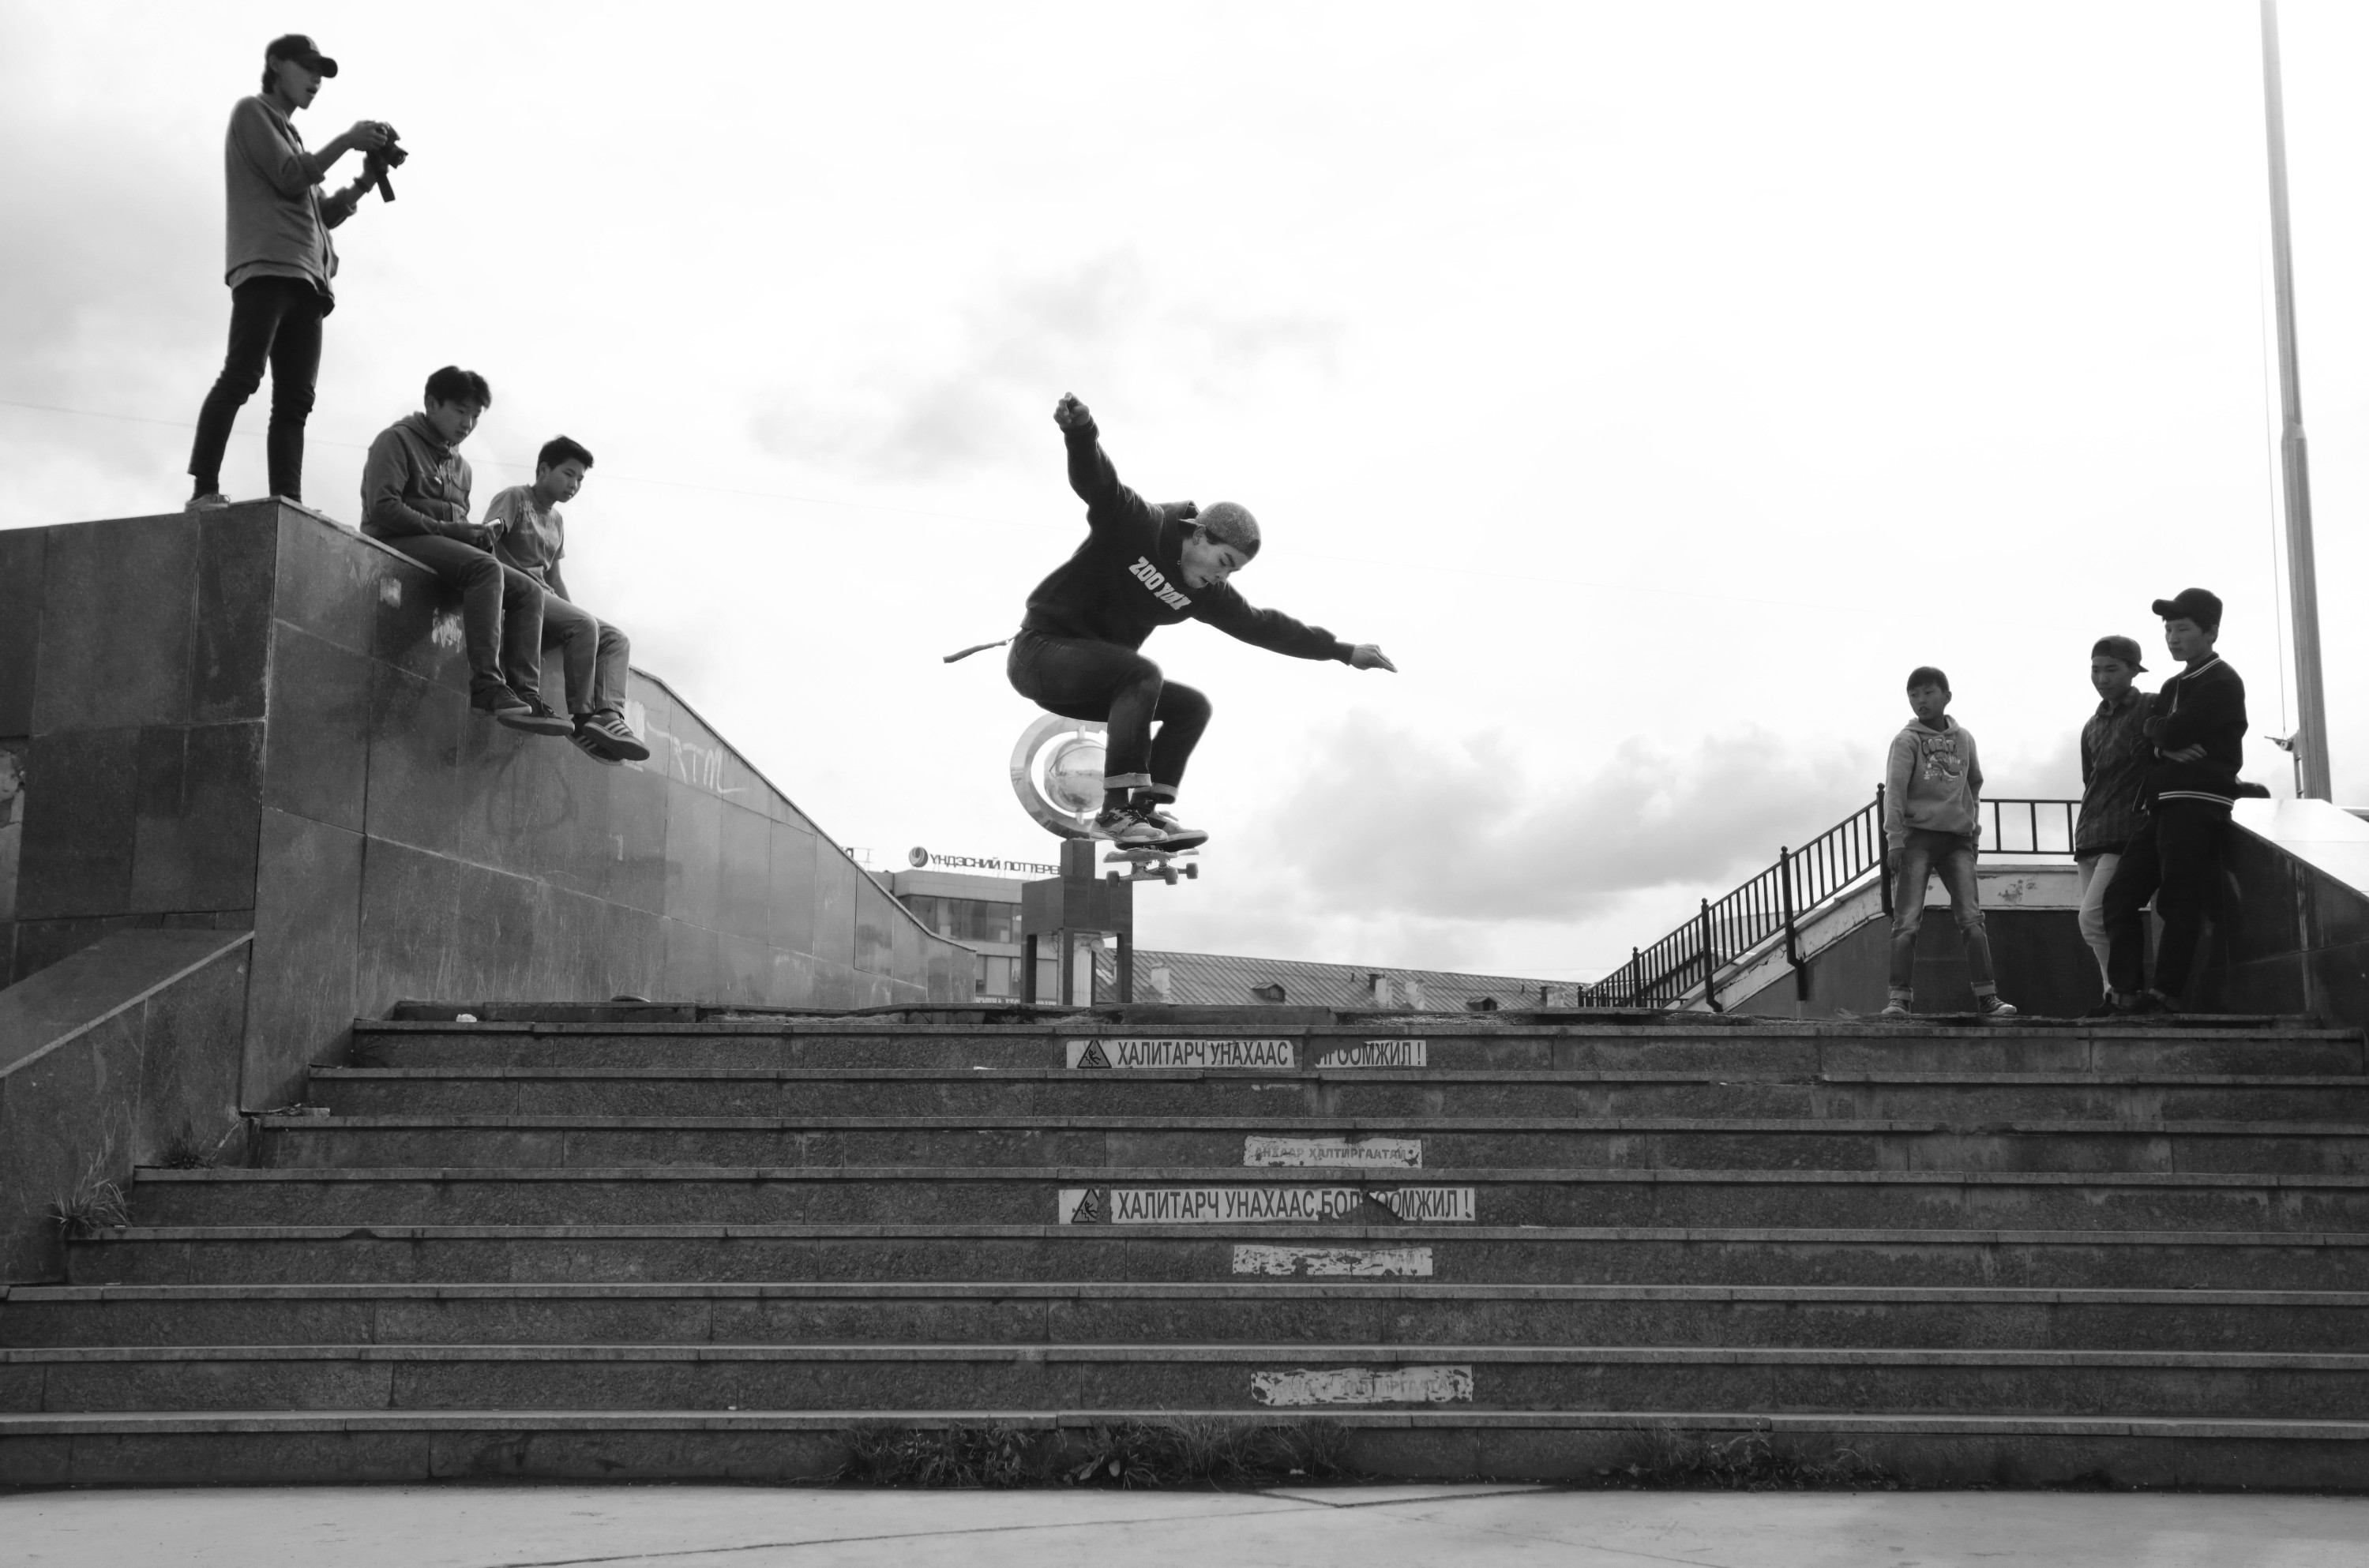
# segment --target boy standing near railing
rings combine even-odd
[[[2222,601],[2206,589],[2192,588],[2151,606],[2162,621],[2168,650],[2184,668],[2162,684],[2146,725],[2152,748],[2145,791],[2151,814],[2131,839],[2105,896],[2104,916],[2111,935],[2110,1001],[2126,1013],[2180,1013],[2209,903],[2224,872],[2225,840],[2236,797],[2268,794],[2238,781],[2247,716],[2244,681],[2214,651],[2223,614]],[[2162,922],[2153,987],[2142,989],[2146,940],[2145,910],[2151,896]]]
[[[2105,1016],[2116,1011],[2111,993],[2111,942],[2105,917],[2105,898],[2124,850],[2146,818],[2146,780],[2154,750],[2146,729],[2154,711],[2155,695],[2136,690],[2133,680],[2145,670],[2135,638],[2108,635],[2093,644],[2089,675],[2100,704],[2081,728],[2079,747],[2083,790],[2073,845],[2081,889],[2077,929],[2096,957],[2108,995],[2086,1016]]]
[[[1981,772],[1974,736],[1945,715],[1951,697],[1946,674],[1932,667],[1917,667],[1906,679],[1907,694],[1915,717],[1893,740],[1886,769],[1886,839],[1897,868],[1886,1018],[1906,1018],[1913,1012],[1915,952],[1930,875],[1940,875],[1963,938],[1973,990],[1980,1012],[1989,1018],[2011,1018],[2018,1011],[1997,996],[1990,944],[1979,902],[1976,864],[1979,843]]]

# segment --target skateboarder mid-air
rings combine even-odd
[[[1072,556],[1035,589],[1007,660],[1008,679],[1018,692],[1062,717],[1107,722],[1104,802],[1093,829],[1119,847],[1178,851],[1201,844],[1208,834],[1184,827],[1164,808],[1173,803],[1186,763],[1211,715],[1210,703],[1198,690],[1164,679],[1161,667],[1137,651],[1155,628],[1195,618],[1253,646],[1307,659],[1336,659],[1360,670],[1396,670],[1376,645],[1350,645],[1275,610],[1253,608],[1227,580],[1256,555],[1262,540],[1255,518],[1238,504],[1149,503],[1118,479],[1087,406],[1065,394],[1053,415],[1065,438],[1070,484],[1086,504],[1090,533]]]

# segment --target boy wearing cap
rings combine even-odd
[[[485,519],[498,560],[543,585],[541,647],[561,649],[566,698],[577,747],[603,763],[647,761],[650,751],[623,717],[631,660],[627,635],[573,603],[559,570],[566,545],[564,519],[558,506],[578,495],[594,458],[588,449],[563,434],[544,443],[538,453],[534,484],[499,490],[489,501]]]
[[[2084,725],[2078,740],[2083,789],[2074,842],[2081,892],[2077,926],[2098,961],[2102,982],[2111,991],[2110,943],[2104,914],[2105,897],[2124,848],[2146,817],[2145,785],[2154,750],[2145,727],[2154,711],[2155,696],[2135,688],[2133,678],[2145,670],[2136,639],[2107,635],[2093,644],[2089,679],[2101,702]],[[2100,1017],[2115,1010],[2110,994],[2089,1015]]]
[[[184,509],[194,512],[226,506],[219,473],[237,411],[259,386],[268,364],[273,384],[267,442],[269,494],[301,501],[304,426],[313,406],[322,345],[322,321],[335,305],[332,285],[338,261],[328,233],[349,218],[380,170],[375,157],[395,134],[385,123],[361,120],[313,154],[292,125],[292,114],[311,105],[324,82],[339,69],[303,35],[287,35],[268,45],[260,94],[239,100],[230,118],[225,144],[227,272],[234,301],[224,366],[201,406],[189,467],[195,487]],[[355,148],[366,154],[361,177],[326,198],[320,190],[330,166]]]
[[[1980,1013],[1990,1018],[2012,1018],[2018,1010],[1997,996],[1991,949],[1978,896],[1979,799],[1982,775],[1974,736],[1946,715],[1951,695],[1946,675],[1934,667],[1918,667],[1907,677],[1906,691],[1915,718],[1894,738],[1888,756],[1885,795],[1886,838],[1898,874],[1894,900],[1888,1000],[1881,1016],[1905,1019],[1913,1011],[1915,951],[1930,875],[1939,874],[1949,893],[1954,917],[1962,933],[1972,986]]]
[[[2124,1013],[2178,1013],[2214,888],[2221,875],[2224,836],[2238,785],[2247,718],[2243,681],[2214,651],[2224,606],[2208,589],[2192,588],[2151,606],[2163,622],[2167,648],[2184,667],[2161,685],[2145,727],[2153,750],[2144,786],[2149,813],[2130,839],[2104,898],[2104,914],[2111,939],[2109,976],[2112,1001]],[[2153,988],[2143,987],[2146,906],[2152,896],[2163,922]]]
[[[1087,406],[1065,394],[1053,415],[1065,438],[1070,484],[1088,507],[1089,535],[1071,556],[1030,593],[1024,623],[1008,655],[1007,676],[1016,692],[1050,712],[1076,719],[1106,721],[1105,796],[1093,833],[1123,846],[1186,849],[1207,841],[1207,832],[1184,828],[1162,807],[1173,802],[1186,763],[1210,716],[1210,704],[1198,690],[1166,681],[1160,667],[1137,651],[1153,629],[1191,618],[1254,646],[1302,658],[1340,660],[1357,670],[1396,669],[1374,644],[1353,646],[1276,611],[1252,608],[1228,582],[1260,549],[1259,526],[1247,509],[1224,501],[1200,512],[1191,502],[1154,505],[1119,481]]]

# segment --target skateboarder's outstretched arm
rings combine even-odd
[[[1221,583],[1202,591],[1193,612],[1195,617],[1250,645],[1304,659],[1335,659],[1361,670],[1379,668],[1394,671],[1396,668],[1375,645],[1348,645],[1321,626],[1310,626],[1279,611],[1252,607],[1231,585]]]
[[[1053,417],[1064,434],[1070,483],[1074,491],[1087,503],[1089,525],[1096,529],[1128,521],[1160,522],[1161,513],[1118,478],[1114,465],[1100,445],[1097,427],[1089,409],[1072,395],[1065,394],[1057,405]],[[1191,517],[1190,509],[1181,515]]]

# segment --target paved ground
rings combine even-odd
[[[552,1486],[74,1492],[0,1496],[0,1557],[41,1567],[286,1564],[341,1568],[765,1568],[778,1564],[1144,1568],[1219,1563],[1227,1568],[1429,1568],[1445,1563],[1536,1564],[1556,1568],[1862,1568],[1986,1567],[2306,1568],[2369,1563],[2369,1499],[2216,1495],[2121,1495],[1954,1493],[1852,1494],[1608,1494],[1475,1487],[1400,1487],[1254,1494],[882,1493],[668,1486],[593,1488]]]

